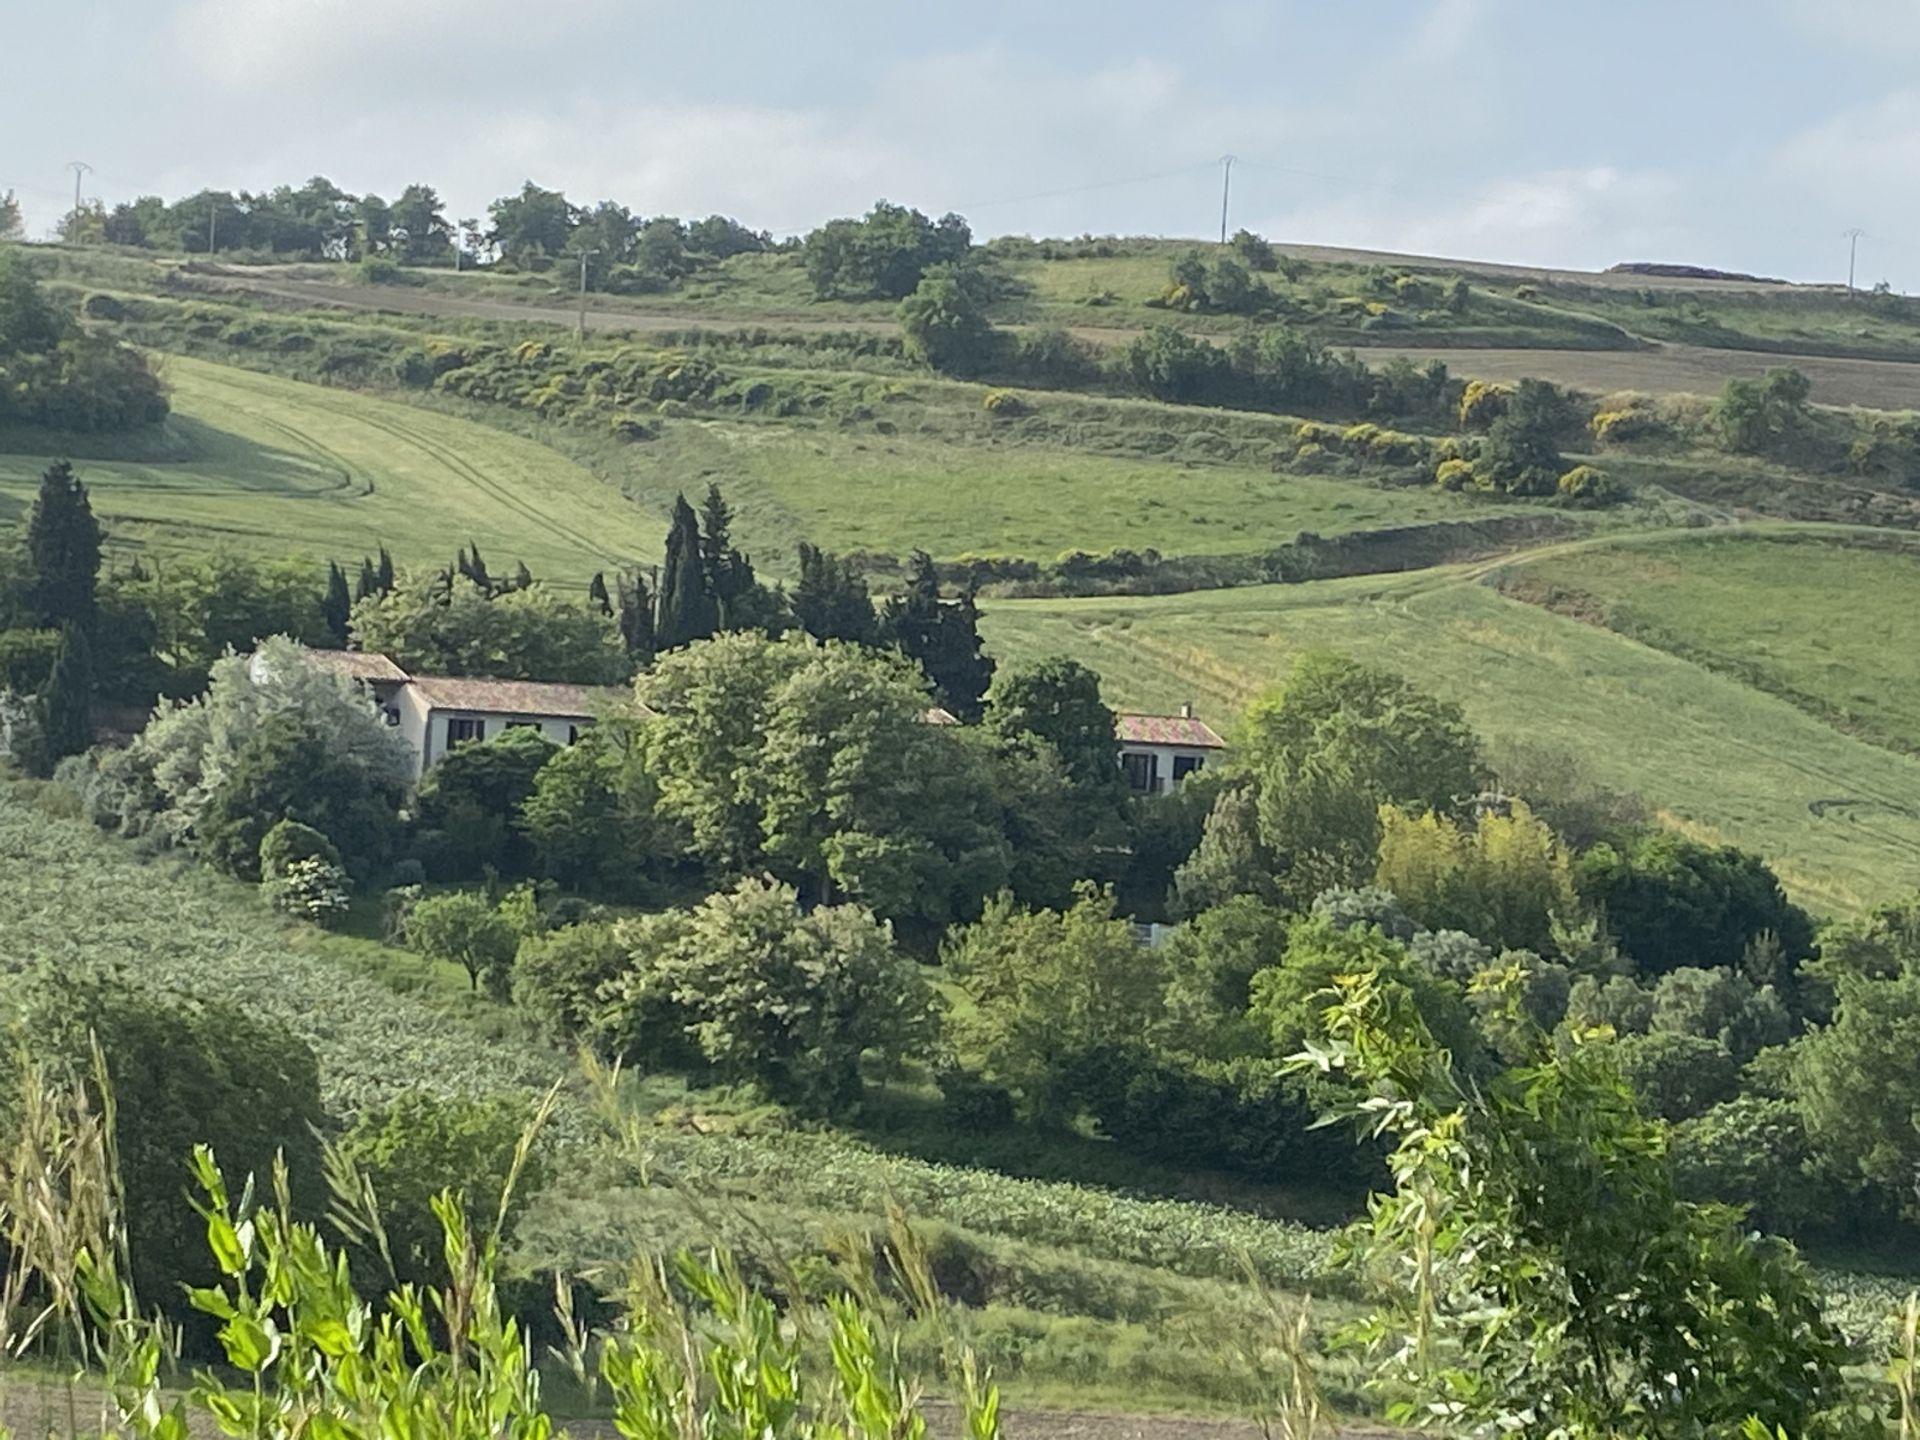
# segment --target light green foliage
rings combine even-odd
[[[1477,1069],[1485,1049],[1460,986],[1439,976],[1411,957],[1406,947],[1371,926],[1356,925],[1343,929],[1318,916],[1293,924],[1284,956],[1251,978],[1249,1018],[1265,1030],[1270,1054],[1289,1055],[1326,1037],[1326,1009],[1335,997],[1339,977],[1371,973],[1382,990],[1408,1005],[1463,1071]]]
[[[336,928],[345,923],[351,908],[351,878],[339,864],[313,855],[291,861],[275,874],[262,877],[262,895],[273,908],[326,929]]]
[[[745,879],[731,890],[710,896],[694,908],[644,918],[623,936],[633,947],[631,968],[601,991],[612,1014],[601,1022],[611,1034],[635,1034],[658,1025],[664,1002],[719,1078],[756,1082],[776,1097],[817,1113],[841,1108],[858,1096],[860,1056],[872,1050],[891,1062],[921,1052],[931,1032],[933,998],[915,970],[895,952],[889,933],[865,910],[849,905],[821,907],[802,915],[792,888]]]
[[[519,939],[511,922],[483,895],[473,892],[455,892],[421,898],[409,911],[405,922],[408,945],[429,957],[458,964],[467,972],[472,986],[477,990],[484,983],[490,992],[504,996],[510,982],[510,968]]]
[[[423,834],[419,846],[430,853],[437,878],[477,878],[487,870],[513,877],[528,874],[532,861],[531,844],[520,822],[521,808],[535,792],[539,775],[561,749],[532,727],[516,727],[484,740],[457,746],[430,769],[418,788],[415,809],[417,824],[434,835],[430,845]]]
[[[534,1113],[522,1098],[445,1098],[415,1089],[360,1117],[339,1141],[339,1152],[373,1187],[385,1242],[384,1253],[362,1255],[359,1264],[391,1261],[393,1283],[429,1284],[446,1279],[441,1227],[434,1220],[433,1201],[446,1192],[465,1210],[491,1209],[507,1189],[520,1140]],[[511,1194],[515,1203],[501,1227],[502,1238],[511,1238],[511,1223],[546,1180],[546,1168],[537,1151],[523,1162]]]
[[[569,600],[542,584],[492,594],[466,578],[413,574],[405,577],[390,593],[365,597],[353,606],[350,630],[359,649],[391,655],[403,668],[422,673],[589,684],[613,684],[625,679],[630,666],[613,620],[593,607]]]
[[[1555,918],[1572,916],[1577,904],[1566,851],[1557,838],[1522,802],[1515,801],[1504,815],[1488,808],[1478,814],[1470,828],[1432,810],[1417,817],[1391,805],[1382,808],[1376,880],[1399,899],[1415,919],[1430,929],[1458,929],[1496,946],[1545,950],[1552,944]]]
[[[1281,864],[1261,836],[1258,786],[1244,779],[1224,785],[1207,814],[1197,843],[1184,860],[1180,860],[1174,877],[1179,907],[1186,915],[1197,915],[1242,895],[1266,903],[1279,901],[1284,892],[1280,878]]]
[[[625,973],[633,962],[634,946],[626,927],[610,922],[588,921],[521,938],[515,953],[511,975],[511,994],[516,1009],[533,1019],[547,1036],[566,1045],[594,1039],[602,1008],[601,986]]]
[[[167,415],[166,393],[139,353],[111,338],[82,332],[73,317],[44,293],[24,252],[11,248],[0,252],[0,424],[25,424],[72,432],[115,431],[156,424]]]
[[[971,247],[971,232],[963,217],[950,213],[933,222],[919,211],[879,201],[862,220],[837,219],[808,234],[804,260],[817,297],[828,298],[841,295],[894,299],[910,295],[930,266],[965,260]]]
[[[1300,1057],[1299,1065],[1352,1085],[1351,1111],[1366,1134],[1392,1143],[1393,1187],[1348,1234],[1350,1263],[1392,1285],[1387,1301],[1360,1333],[1388,1357],[1380,1379],[1409,1395],[1388,1411],[1398,1419],[1433,1418],[1499,1433],[1566,1440],[1725,1433],[1754,1415],[1804,1436],[1853,1434],[1827,1414],[1843,1398],[1841,1338],[1824,1321],[1807,1274],[1789,1247],[1743,1234],[1733,1214],[1677,1200],[1660,1123],[1643,1118],[1602,1043],[1540,1044],[1531,1060],[1468,1088],[1408,998],[1364,972],[1346,975],[1327,1020],[1330,1041]]]
[[[1809,415],[1807,403],[1811,387],[1804,373],[1788,368],[1770,368],[1760,380],[1730,379],[1711,412],[1710,420],[1728,449],[1749,453],[1763,451],[1796,434],[1805,424]]]
[[[1617,503],[1625,498],[1627,492],[1622,484],[1608,473],[1596,467],[1584,464],[1575,466],[1561,474],[1557,482],[1557,491],[1561,498],[1574,505],[1589,508],[1597,508]]]
[[[989,690],[984,724],[1005,740],[1017,744],[1039,741],[1051,746],[1074,783],[1088,792],[1117,791],[1122,781],[1116,760],[1115,715],[1101,697],[1099,675],[1076,661],[1061,656],[1029,665],[999,670]]]
[[[1816,1173],[1816,1160],[1802,1117],[1793,1102],[1756,1095],[1741,1095],[1674,1126],[1670,1136],[1676,1188],[1684,1198],[1698,1202],[1712,1201],[1747,1209],[1755,1223],[1775,1233],[1792,1234],[1804,1227],[1830,1223],[1834,1216],[1834,1192]]]
[[[537,871],[570,889],[601,895],[631,895],[659,860],[675,849],[670,830],[656,815],[657,790],[642,762],[636,737],[626,723],[611,718],[600,722],[573,745],[554,752],[534,777],[532,789],[519,806],[518,825],[531,843]]]
[[[234,655],[214,663],[207,693],[192,702],[161,709],[133,745],[136,758],[149,767],[162,807],[160,819],[169,833],[184,841],[194,835],[211,801],[229,777],[244,750],[271,717],[295,720],[311,736],[311,748],[303,753],[306,769],[333,768],[362,777],[369,789],[398,791],[411,775],[412,761],[403,739],[383,721],[369,698],[348,679],[306,664],[299,647],[281,638],[265,641],[251,659]],[[284,815],[267,816],[253,839],[249,862],[255,863],[263,834]]]
[[[1417,810],[1450,811],[1479,790],[1482,774],[1478,745],[1457,707],[1424,694],[1400,677],[1329,654],[1301,656],[1283,684],[1250,704],[1233,762],[1256,780],[1260,839],[1277,861],[1281,894],[1299,905],[1332,886],[1360,883],[1371,876],[1380,836],[1379,806],[1393,804]]]
[[[979,1054],[990,1074],[1018,1092],[1033,1114],[1050,1121],[1068,1118],[1076,1093],[1076,1068],[1109,1048],[1126,1048],[1150,1039],[1160,1023],[1164,970],[1160,956],[1137,939],[1129,921],[1115,916],[1111,895],[1089,890],[1067,911],[1024,911],[1005,895],[990,904],[978,922],[954,933],[942,951],[942,963],[973,1002],[947,1021],[951,1040],[963,1054]]]

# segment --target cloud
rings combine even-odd
[[[215,80],[238,89],[282,89],[330,75],[384,73],[418,62],[432,62],[432,71],[419,77],[425,86],[448,83],[447,60],[487,50],[510,54],[551,44],[572,26],[608,11],[611,0],[542,0],[538,27],[529,24],[527,7],[516,0],[186,0],[174,14],[173,39],[182,56]]]

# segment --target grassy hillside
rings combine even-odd
[[[539,574],[580,580],[622,558],[652,558],[658,551],[665,518],[626,499],[612,486],[547,447],[478,424],[369,397],[173,356],[163,365],[175,410],[159,435],[111,443],[107,459],[76,458],[95,505],[118,544],[167,553],[225,548],[265,556],[359,557],[386,543],[402,563],[441,565],[461,542],[476,540],[487,554],[523,558]],[[71,440],[0,432],[0,517],[29,505],[41,471],[53,455],[73,453]]]
[[[1366,578],[1164,597],[995,603],[984,618],[990,645],[1003,660],[1070,653],[1103,673],[1111,700],[1160,709],[1191,697],[1214,719],[1229,718],[1256,690],[1282,676],[1294,655],[1311,648],[1329,648],[1399,672],[1457,702],[1494,749],[1521,742],[1570,752],[1607,785],[1637,791],[1675,824],[1700,835],[1746,846],[1768,856],[1799,898],[1820,912],[1847,913],[1908,888],[1920,853],[1920,762],[1838,732],[1783,699],[1608,631],[1509,599],[1457,569],[1389,580]]]
[[[1920,549],[1867,532],[1763,532],[1645,537],[1610,545],[1560,551],[1504,570],[1498,580],[1506,593],[1600,625],[1739,679],[1866,739],[1907,751],[1920,750]]]

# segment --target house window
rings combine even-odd
[[[1206,757],[1195,755],[1179,755],[1174,757],[1172,765],[1172,781],[1176,785],[1192,774],[1204,768]]]
[[[447,740],[449,748],[463,743],[482,741],[485,737],[485,720],[470,718],[450,718],[447,723]]]
[[[1159,788],[1159,755],[1149,752],[1123,752],[1121,759],[1122,768],[1129,788],[1137,793],[1156,793]]]
[[[568,734],[568,745],[576,744],[580,739],[592,726],[592,721],[584,721],[569,725]]]

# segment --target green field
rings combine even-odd
[[[1590,625],[1505,597],[1476,581],[1479,570],[1453,570],[1390,579],[1375,577],[1163,597],[994,603],[984,617],[990,646],[1003,661],[1070,653],[1101,672],[1113,703],[1159,709],[1193,698],[1205,717],[1229,719],[1252,694],[1283,676],[1294,655],[1324,647],[1397,671],[1457,702],[1495,751],[1519,741],[1572,753],[1600,782],[1637,792],[1673,824],[1701,836],[1743,845],[1768,857],[1800,900],[1820,912],[1843,915],[1910,888],[1920,853],[1920,761],[1836,731],[1796,706],[1724,675]]]
[[[136,459],[75,460],[115,543],[161,553],[200,553],[221,548],[254,555],[355,559],[385,543],[402,564],[446,564],[459,544],[475,540],[488,555],[523,559],[539,575],[580,580],[621,559],[652,559],[659,551],[665,518],[625,498],[619,490],[546,446],[476,423],[386,400],[170,356],[162,364],[175,412]],[[22,514],[54,449],[36,437],[26,453],[9,453],[0,436],[0,520]]]
[[[1859,543],[1872,532],[1838,533],[1828,539],[1799,533],[1662,536],[1561,552],[1512,567],[1502,584],[1508,592],[1589,619],[1654,647],[1688,658],[1786,699],[1862,737],[1908,751],[1920,750],[1920,547],[1878,548]]]

